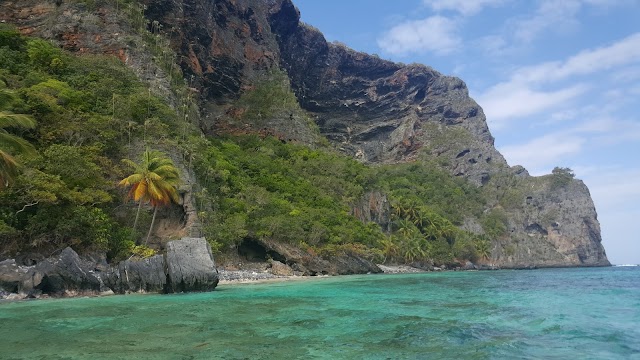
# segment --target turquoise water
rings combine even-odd
[[[222,285],[213,293],[177,295],[135,295],[6,303],[0,304],[0,359],[294,359],[623,359],[640,359],[640,268],[599,268],[595,269],[557,269],[526,271],[462,272],[391,275],[352,276],[283,283],[244,285]]]

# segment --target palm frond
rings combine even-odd
[[[24,139],[20,137],[10,134],[4,130],[0,130],[0,149],[4,149],[4,151],[12,150],[16,153],[21,153],[27,155],[32,155],[36,153],[35,149],[31,143]]]
[[[4,111],[0,111],[0,128],[4,128],[3,129],[11,127],[18,128],[30,129],[35,128],[36,122],[31,116],[23,114],[15,114],[10,112]]]

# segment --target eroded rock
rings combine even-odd
[[[168,283],[167,292],[209,291],[213,290],[217,285],[219,280],[210,246],[204,238],[183,238],[182,240],[167,242],[166,265],[169,282]]]
[[[63,295],[67,292],[86,293],[98,293],[105,290],[104,285],[100,277],[95,274],[93,269],[86,263],[82,261],[77,253],[69,247],[61,251],[59,255],[51,257],[39,263],[35,267],[35,271],[42,274],[42,281],[35,287],[45,293],[56,295]]]
[[[126,260],[121,262],[114,268],[110,272],[105,281],[108,287],[116,293],[141,292],[164,292],[167,284],[167,278],[165,272],[165,264],[163,255],[157,255],[150,258],[138,260]]]

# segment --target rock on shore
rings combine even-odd
[[[204,238],[182,238],[184,239],[169,242],[167,246],[167,254],[139,260],[124,260],[114,267],[109,267],[103,259],[95,259],[91,257],[81,258],[72,248],[66,248],[57,255],[48,258],[33,266],[21,266],[12,259],[0,262],[0,299],[19,299],[44,295],[59,296],[98,295],[108,293],[150,292],[167,293],[199,291],[211,291],[217,286],[219,278],[209,244]]]

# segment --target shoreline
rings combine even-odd
[[[223,285],[251,284],[272,283],[310,280],[335,277],[345,275],[319,275],[313,276],[291,275],[275,275],[267,271],[230,270],[219,269],[218,274],[220,278],[218,286]],[[435,272],[404,265],[378,265],[377,265],[383,272],[375,275],[394,274],[422,273]]]
[[[292,275],[276,275],[266,270],[234,270],[218,269],[219,281],[216,287],[221,286],[229,286],[249,284],[257,284],[280,283],[303,281],[309,281],[349,275],[318,275],[314,276]],[[133,294],[164,294],[155,292],[132,292],[124,294],[117,294],[110,290],[102,292],[87,292],[69,291],[62,295],[58,296],[46,294],[41,294],[37,295],[22,293],[9,293],[5,291],[0,291],[0,303],[19,301],[87,297],[100,297]],[[375,275],[412,274],[457,271],[470,272],[492,270],[531,270],[553,268],[587,268],[592,266],[540,267],[519,268],[465,269],[443,269],[437,268],[429,270],[414,267],[407,265],[388,265],[376,264],[383,272]],[[367,275],[365,274],[351,274],[354,275]]]

